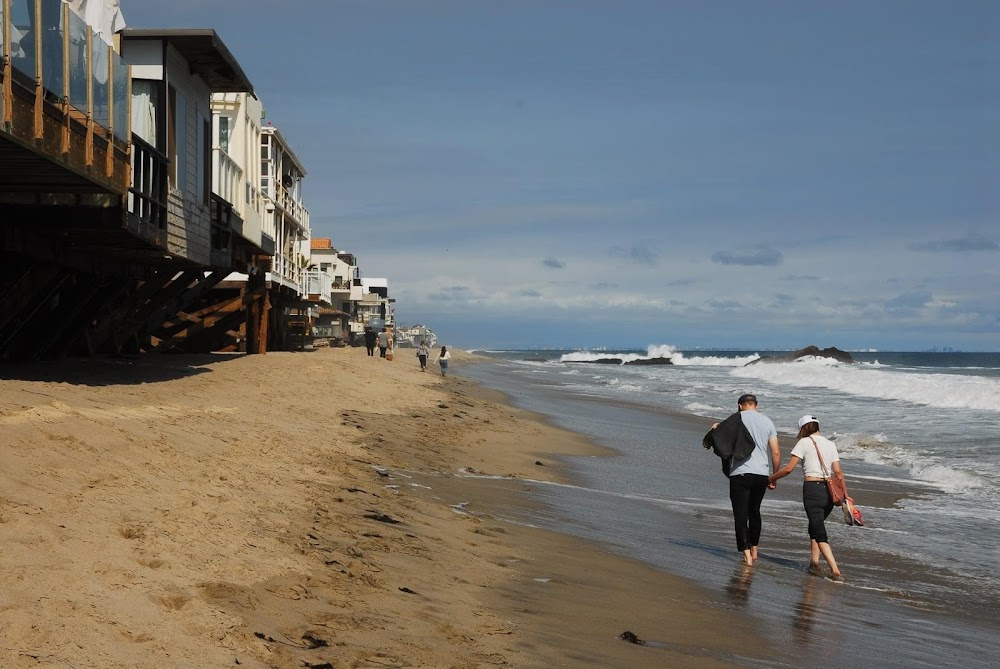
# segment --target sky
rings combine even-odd
[[[280,129],[308,170],[304,190],[314,237],[331,237],[336,248],[356,254],[364,277],[388,277],[398,323],[430,325],[444,343],[466,348],[580,347],[800,347],[810,344],[843,348],[1000,350],[1000,2],[984,1],[642,0],[174,0],[168,3],[122,0],[125,22],[136,28],[214,28],[248,74],[271,122]]]

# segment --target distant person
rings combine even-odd
[[[370,326],[366,326],[364,334],[364,337],[368,355],[370,357],[374,357],[374,351],[377,339],[377,335]]]
[[[450,359],[450,354],[445,346],[442,346],[438,357],[437,361],[440,367],[442,377],[447,375],[448,363]]]
[[[840,465],[839,454],[836,444],[820,434],[818,420],[814,415],[806,415],[799,419],[798,440],[791,452],[789,462],[769,478],[773,482],[790,474],[801,461],[804,477],[802,499],[808,522],[808,532],[810,539],[810,573],[820,575],[820,555],[824,558],[831,570],[831,579],[838,581],[843,579],[829,543],[824,521],[835,507],[825,481],[831,470],[846,488],[846,482]]]
[[[429,354],[429,347],[426,340],[421,340],[417,350],[417,355],[420,365],[420,370],[425,371]]]
[[[745,565],[752,565],[758,558],[758,546],[762,529],[761,504],[767,489],[775,487],[774,481],[769,480],[769,474],[780,466],[780,453],[775,426],[769,418],[757,410],[758,405],[756,395],[744,394],[738,398],[738,411],[721,423],[714,424],[703,444],[707,447],[714,447],[718,455],[723,456],[723,470],[729,478],[730,498],[734,517],[737,548],[742,553]]]
[[[380,352],[380,357],[385,359],[389,344],[389,335],[384,327],[377,335],[378,340],[378,344]]]

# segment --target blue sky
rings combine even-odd
[[[123,2],[130,27],[214,27],[246,71],[273,122],[289,140],[310,172],[304,185],[314,233],[359,256],[363,276],[388,276],[400,323],[427,323],[448,343],[463,347],[582,346],[824,346],[908,349],[949,346],[972,350],[1000,349],[1000,2],[819,1],[359,0],[173,0],[169,3]]]

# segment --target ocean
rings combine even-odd
[[[856,363],[838,363],[826,358],[805,358],[793,362],[748,364],[761,356],[743,351],[684,351],[660,344],[641,351],[475,351],[491,361],[462,367],[459,373],[508,394],[515,405],[543,414],[556,424],[588,436],[616,451],[615,457],[566,458],[574,485],[536,484],[533,489],[544,510],[529,518],[509,518],[603,542],[610,549],[687,578],[719,596],[716,605],[736,607],[764,622],[761,627],[778,648],[793,642],[811,653],[821,652],[826,666],[993,666],[1000,620],[1000,353],[853,352]],[[843,584],[807,575],[808,540],[801,502],[801,469],[785,479],[765,499],[761,560],[749,575],[738,566],[726,481],[717,458],[699,445],[710,424],[735,412],[737,396],[752,391],[781,434],[783,461],[787,460],[799,416],[809,413],[819,417],[822,433],[837,442],[852,496],[864,513],[866,527],[847,527],[836,508],[827,522],[831,543],[846,578]],[[612,357],[626,361],[669,356],[674,365],[607,364]],[[772,660],[747,658],[746,666],[776,666]]]

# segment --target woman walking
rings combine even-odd
[[[448,362],[450,359],[450,354],[447,350],[445,346],[442,346],[437,361],[440,367],[442,377],[446,375],[448,367]]]
[[[801,460],[803,467],[804,480],[803,487],[803,504],[808,520],[808,531],[810,539],[810,573],[820,575],[820,556],[824,558],[831,570],[831,578],[837,582],[843,579],[830,546],[824,521],[835,507],[825,481],[832,473],[843,485],[846,493],[846,484],[839,460],[839,454],[835,443],[820,435],[818,419],[812,415],[806,415],[798,420],[799,427],[798,440],[791,452],[789,462],[769,478],[772,483],[790,474]]]
[[[420,365],[420,370],[425,371],[427,363],[427,359],[429,356],[429,347],[426,340],[422,340],[417,351],[417,355]]]

